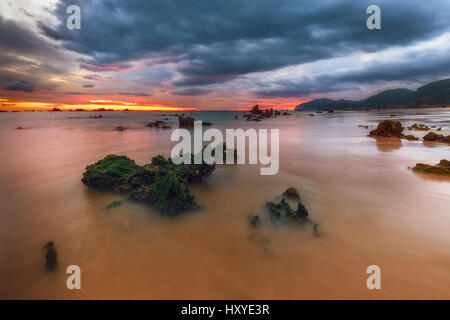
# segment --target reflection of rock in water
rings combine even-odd
[[[377,149],[382,152],[393,152],[391,151],[399,150],[402,146],[402,142],[400,139],[394,138],[375,138],[376,142]]]
[[[268,255],[272,255],[273,253],[272,249],[268,246],[270,246],[270,239],[267,237],[259,233],[254,232],[249,234],[248,237],[249,240],[254,243],[262,249],[263,253]]]

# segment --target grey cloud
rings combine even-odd
[[[118,95],[134,96],[138,96],[147,97],[152,96],[151,94],[136,92],[138,93],[128,92],[117,92]]]
[[[79,33],[65,28],[66,6],[77,2],[73,0],[62,0],[54,12],[62,23],[56,30],[41,24],[42,31],[51,38],[64,41],[65,48],[90,56],[90,60],[83,62],[82,67],[92,71],[114,71],[126,69],[128,61],[151,56],[162,63],[178,62],[174,70],[180,74],[172,83],[178,86],[202,86],[214,83],[223,83],[247,74],[344,55],[357,51],[371,52],[395,45],[404,45],[440,34],[448,29],[450,5],[448,1],[437,0],[432,3],[415,1],[377,1],[382,9],[382,30],[368,30],[365,26],[365,10],[372,1],[337,0],[314,1],[281,0],[202,0],[190,1],[182,0],[122,1],[118,0],[78,2],[82,10],[82,28]]]
[[[8,90],[16,91],[33,92],[34,90],[34,86],[28,82],[23,80],[19,80],[11,83],[8,83],[3,86],[3,89]]]
[[[211,92],[214,91],[210,89],[198,88],[182,88],[174,90],[171,93],[175,95],[187,95],[191,96],[198,95],[203,95]]]

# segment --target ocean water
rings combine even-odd
[[[107,211],[103,208],[114,200],[124,199],[123,195],[100,192],[87,188],[80,180],[85,167],[111,153],[127,155],[140,164],[148,163],[153,156],[160,154],[168,157],[175,142],[170,141],[171,130],[145,128],[147,121],[167,119],[177,128],[176,118],[167,112],[103,112],[101,119],[88,118],[96,112],[36,112],[0,113],[0,298],[47,299],[309,299],[316,298],[333,299],[450,298],[450,179],[417,174],[407,168],[418,162],[435,164],[441,159],[450,159],[450,147],[445,144],[389,139],[367,138],[368,130],[357,125],[375,126],[382,119],[398,119],[406,126],[416,122],[441,127],[444,134],[450,134],[450,109],[444,109],[352,112],[310,115],[300,112],[258,122],[245,122],[241,112],[192,112],[195,118],[211,122],[215,128],[278,128],[280,132],[280,170],[275,176],[260,176],[260,165],[221,165],[203,182],[189,186],[204,209],[172,218],[162,216],[148,206],[131,202]],[[319,236],[313,234],[311,227],[272,225],[263,206],[290,186],[297,188],[312,220],[320,225]],[[58,256],[58,269],[52,273],[45,269],[45,242],[54,241]],[[81,267],[81,290],[68,290],[66,269],[70,264]],[[368,290],[366,267],[377,264],[381,269],[381,290]],[[262,216],[262,228],[252,229],[246,221],[250,212]],[[129,129],[121,132],[115,130],[115,126],[125,126]],[[412,134],[422,137],[426,132],[417,131]]]

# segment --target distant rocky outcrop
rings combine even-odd
[[[437,134],[433,132],[430,132],[422,138],[425,141],[432,141],[437,142],[450,143],[450,135],[446,136],[445,136],[441,134]]]
[[[326,98],[316,99],[299,105],[294,108],[298,111],[322,110],[354,110],[367,109],[404,108],[433,107],[450,106],[450,79],[446,79],[433,82],[423,86],[414,91],[402,88],[383,91],[377,94],[362,100],[356,101],[342,100],[334,100]]]
[[[450,161],[446,160],[447,159],[442,159],[439,163],[433,166],[434,165],[425,164],[421,163],[417,163],[415,167],[412,168],[413,171],[424,173],[434,174],[445,175],[450,176]]]
[[[290,115],[292,115],[287,112],[282,113],[279,111],[271,108],[263,110],[259,108],[259,105],[254,105],[248,114],[244,114],[243,117],[248,121],[254,121],[258,122],[263,120],[281,115],[286,115],[284,116]]]
[[[430,127],[426,126],[428,125],[414,123],[414,124],[408,127],[407,129],[409,130],[426,131],[430,130]]]
[[[186,117],[182,116],[178,116],[179,126],[181,128],[185,128],[194,127],[194,124],[196,120],[195,118],[187,116]],[[212,123],[204,121],[202,121],[202,126],[211,126],[212,124]]]
[[[194,127],[195,118],[187,116],[186,117],[179,115],[181,116],[178,116],[179,125],[180,129],[182,127]]]
[[[370,130],[369,136],[374,137],[387,137],[402,138],[402,133],[404,129],[401,123],[402,122],[391,120],[383,120],[378,124],[377,128],[371,131]]]

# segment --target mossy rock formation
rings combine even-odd
[[[150,164],[141,166],[136,164],[135,161],[125,156],[115,155],[108,155],[103,159],[86,167],[82,180],[87,186],[105,191],[110,191],[128,193],[131,199],[141,201],[152,204],[161,214],[174,215],[180,212],[199,208],[194,197],[190,192],[186,184],[193,181],[198,181],[211,174],[216,167],[205,163],[197,164],[183,164],[177,165],[169,158],[167,159],[160,155],[153,158]]]
[[[309,213],[308,211],[302,202],[297,190],[294,187],[289,188],[283,193],[273,201],[266,202],[266,207],[269,211],[270,217],[272,222],[276,224],[286,224],[291,222],[308,223],[313,223],[309,218]],[[293,205],[295,209],[290,206]]]
[[[404,129],[401,123],[401,122],[393,120],[383,120],[378,124],[377,128],[371,131],[370,130],[369,136],[374,137],[391,137],[400,138],[402,137],[402,133]]]

